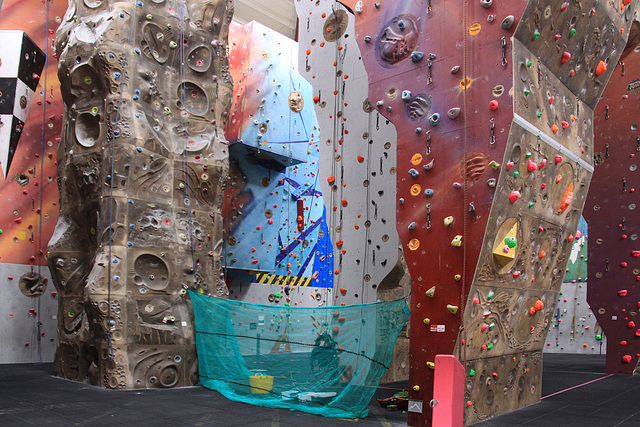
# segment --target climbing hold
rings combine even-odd
[[[493,160],[487,165],[492,168],[495,171],[499,170],[500,164]]]
[[[399,201],[400,204],[403,205],[405,201],[404,198],[400,198]]]
[[[408,227],[409,230],[412,230],[416,228],[416,222],[414,221],[415,222],[411,222]]]
[[[453,216],[449,216],[444,218],[444,224],[445,226],[449,226],[453,224],[454,220],[454,218]]]
[[[457,274],[455,275],[454,276],[454,280],[456,281],[460,281],[462,277],[460,276],[462,275]]]
[[[459,308],[460,307],[449,304],[447,306],[447,310],[452,314],[457,314]]]
[[[416,133],[418,134],[422,133],[422,129],[421,127],[417,127],[415,130]]]
[[[471,407],[473,404],[474,403],[470,400],[466,402],[466,406],[469,407]]]
[[[421,187],[419,184],[415,184],[410,188],[411,195],[416,196],[421,193]]]
[[[495,187],[497,182],[495,178],[489,178],[491,179],[487,180],[487,183],[489,187],[493,188]]]
[[[422,60],[424,56],[424,54],[423,52],[415,51],[411,53],[411,58],[413,62],[418,62]]]
[[[562,65],[563,64],[567,63],[571,58],[571,53],[567,52],[569,51],[564,51],[566,52],[563,52],[561,63],[562,61]]]
[[[406,24],[403,20],[399,20],[397,24],[400,30],[402,30],[406,29]]]
[[[320,97],[316,95],[316,96],[313,97],[314,104],[315,102],[316,104],[319,103],[320,99]]]
[[[469,377],[470,376],[472,377],[476,375],[476,373],[474,369],[470,369],[469,373]]]
[[[346,199],[342,199],[341,202],[342,206],[345,207],[349,204],[348,203]]]
[[[558,134],[557,133],[559,130],[558,126],[554,124],[552,127],[552,131],[554,134]]]
[[[559,210],[558,213],[562,213],[563,212],[568,208],[572,201],[574,193],[574,185],[572,181],[567,188],[561,202],[561,205]]]
[[[455,189],[459,189],[462,188],[462,184],[458,182],[454,182],[453,184],[453,188]]]
[[[340,291],[344,296],[347,292],[347,289],[343,287],[340,287]]]
[[[547,159],[543,158],[542,161],[541,159],[538,165],[538,169],[542,169],[546,164],[547,163]]]
[[[498,107],[498,101],[496,100],[491,100],[489,106],[491,110],[496,110]]]
[[[426,197],[432,197],[434,195],[434,191],[431,189],[425,189],[424,193]]]
[[[447,115],[450,118],[448,119],[452,119],[452,120],[458,117],[461,111],[461,110],[459,107],[455,107],[448,110]]]
[[[461,247],[462,243],[462,235],[456,235],[453,240],[452,239],[451,245],[455,247]]]
[[[493,0],[481,0],[481,3],[482,7],[486,8],[490,8],[492,6],[493,2]]]
[[[434,159],[433,159],[427,164],[423,165],[423,169],[428,171],[432,169],[434,165]]]
[[[560,10],[563,11],[567,10],[567,9],[569,6],[569,2],[564,2],[561,6]]]
[[[438,125],[440,118],[440,114],[438,113],[433,113],[429,118],[429,123],[434,127]]]
[[[546,252],[545,250],[541,250],[539,254],[539,258],[541,259],[545,257],[546,256]]]
[[[542,310],[544,307],[544,305],[542,301],[541,300],[537,300],[534,305],[535,310],[538,311]]]
[[[570,124],[566,121],[562,121],[561,124],[563,129],[567,129],[569,125]]]
[[[623,363],[631,363],[632,358],[631,355],[624,355],[622,358]]]
[[[435,294],[436,288],[437,287],[433,286],[432,287],[428,289],[425,293],[426,296],[430,298],[433,298]]]
[[[453,74],[457,74],[459,72],[460,68],[460,66],[455,65],[457,66],[452,67],[451,72]]]
[[[605,73],[607,69],[607,67],[604,61],[601,60],[597,66],[595,72],[596,76],[599,76]]]
[[[335,177],[333,176],[329,176],[327,179],[328,184],[331,186],[335,183]]]
[[[435,363],[433,362],[426,362],[426,365],[431,369],[435,369]]]
[[[634,326],[636,326],[634,321],[629,321],[627,325],[628,328],[631,329],[636,327]]]
[[[533,171],[537,170],[538,167],[537,167],[536,163],[531,160],[528,161],[527,169],[529,172],[533,172]]]
[[[430,320],[429,318],[425,318],[424,317],[423,322],[425,325],[429,325],[430,324]]]
[[[412,95],[411,91],[407,90],[404,90],[402,93],[401,98],[403,101],[408,102],[410,101]]]
[[[540,34],[541,33],[537,30],[535,30],[532,37],[532,40],[535,41],[539,38]]]
[[[520,192],[516,190],[510,192],[509,200],[511,203],[515,203],[518,199],[520,196]]]
[[[355,10],[358,14],[362,13],[363,8],[363,4],[362,0],[359,0],[355,5]]]
[[[419,385],[415,385],[412,387],[413,391],[417,391],[416,392],[420,390],[420,386]]]
[[[561,163],[563,159],[561,155],[556,155],[555,158],[555,163],[557,164]]]
[[[366,43],[370,43],[372,39],[371,38],[370,36],[366,36],[365,35],[364,40]]]
[[[365,159],[364,158],[364,157],[359,155],[357,156],[357,160],[359,163],[363,163]]]
[[[501,24],[501,27],[506,30],[510,29],[513,25],[515,21],[515,19],[513,15],[508,15],[508,16],[504,18]]]
[[[413,168],[411,168],[408,172],[413,178],[417,178],[419,176],[419,172]]]

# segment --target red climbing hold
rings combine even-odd
[[[527,169],[529,172],[533,172],[533,171],[537,170],[537,166],[536,163],[529,159]]]
[[[633,257],[640,257],[640,251],[632,251],[631,253]]]
[[[348,203],[346,199],[342,199],[341,202],[342,206],[345,207],[349,204]]]
[[[361,156],[359,155],[358,154],[357,159],[359,163],[363,163],[365,159]]]
[[[626,268],[628,264],[625,262],[623,262],[619,265],[623,268]]]
[[[567,10],[567,9],[569,6],[569,2],[564,2],[561,6],[560,10],[563,11]]]
[[[627,290],[619,290],[618,293],[619,296],[622,297],[626,296],[628,292]]]
[[[563,54],[561,62],[564,64],[570,60],[571,58],[571,54],[569,52],[565,51]]]
[[[515,190],[510,192],[509,200],[511,203],[515,203],[518,199],[520,196],[520,192]]]
[[[629,321],[627,325],[627,327],[631,329],[631,328],[635,328],[636,326],[634,321]]]
[[[491,110],[495,110],[497,109],[499,105],[497,100],[492,100],[489,105],[489,106]]]
[[[631,363],[632,358],[631,355],[624,355],[622,358],[623,363]]]
[[[538,169],[542,169],[546,164],[548,159],[544,158],[539,162],[538,167]]]
[[[567,129],[569,125],[570,124],[566,121],[562,121],[561,124],[563,129]]]
[[[542,301],[541,300],[537,300],[534,305],[535,310],[538,311],[542,310],[544,307],[544,305]]]
[[[623,341],[625,340],[621,341],[620,340],[620,344],[621,346],[625,346],[627,345],[627,341]]]
[[[346,288],[342,287],[340,287],[340,291],[343,295],[346,294],[347,290]]]
[[[335,177],[333,176],[329,176],[327,179],[329,185],[333,185],[335,182]]]
[[[555,163],[557,164],[561,163],[563,159],[561,155],[556,155],[555,158]]]
[[[507,163],[506,168],[508,172],[514,165],[514,162],[511,161]]]
[[[316,104],[319,103],[320,97],[316,95],[316,96],[313,97],[314,104],[315,102]]]

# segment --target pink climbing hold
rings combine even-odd
[[[622,342],[621,340],[619,344],[622,346],[626,346],[627,345],[627,341],[623,340]]]
[[[569,127],[569,123],[567,121],[563,121],[561,122],[562,126],[563,129],[567,129]]]
[[[631,355],[625,355],[622,357],[622,361],[625,363],[631,363],[632,358]]]
[[[628,264],[625,262],[623,262],[619,265],[623,268],[626,268]]]
[[[635,322],[633,321],[629,321],[627,325],[627,327],[631,329],[636,327]]]
[[[548,159],[544,158],[539,162],[538,167],[538,169],[542,169],[546,164]]]
[[[619,296],[622,297],[626,296],[628,292],[627,290],[619,290],[618,293]]]
[[[537,170],[538,166],[537,167],[536,163],[529,159],[527,169],[529,172],[533,172],[533,171]]]

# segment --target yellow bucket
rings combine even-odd
[[[273,376],[266,375],[260,374],[262,373],[258,373],[249,377],[251,388],[251,392],[254,394],[266,394],[270,392],[273,386]]]

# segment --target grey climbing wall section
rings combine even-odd
[[[49,263],[54,284],[59,293],[59,338],[55,364],[56,375],[115,389],[183,386],[195,384],[198,380],[192,314],[186,288],[223,297],[228,292],[222,276],[222,188],[228,173],[228,154],[223,128],[231,104],[232,86],[226,54],[228,25],[233,13],[233,2],[215,0],[206,2],[165,0],[111,4],[103,1],[71,1],[57,33],[56,48],[65,114],[58,156],[58,177],[61,215],[49,245]]]
[[[333,246],[333,280],[334,304],[353,304],[373,302],[378,298],[378,288],[389,289],[399,288],[404,269],[396,266],[399,258],[403,263],[402,254],[398,255],[398,235],[396,230],[395,191],[397,147],[395,126],[376,110],[368,98],[369,80],[355,35],[355,16],[353,11],[337,1],[295,1],[296,9],[299,17],[300,71],[313,86],[313,98],[320,127],[320,177],[327,214],[327,225]],[[401,274],[386,278],[395,267]],[[409,289],[403,289],[398,297],[405,296]]]

